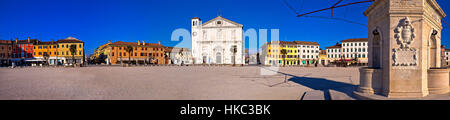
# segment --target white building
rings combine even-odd
[[[341,44],[337,43],[336,45],[328,47],[326,47],[326,53],[328,61],[329,62],[335,62],[336,60],[340,60],[341,56]]]
[[[298,51],[299,59],[301,60],[300,64],[302,65],[309,64],[315,64],[313,63],[319,60],[320,49],[320,45],[316,42],[298,41],[294,41],[299,52]]]
[[[450,64],[450,49],[445,49],[444,54],[445,58],[444,56],[444,60],[445,62],[443,64],[443,66],[449,66]]]
[[[347,61],[354,59],[358,60],[357,61],[357,63],[366,64],[368,63],[368,39],[366,38],[361,38],[357,39],[350,39],[342,40],[341,43],[342,45],[341,54],[345,59]]]
[[[207,22],[203,23],[199,17],[192,18],[191,22],[192,28],[191,32],[192,38],[192,56],[193,54],[195,64],[243,64],[245,63],[243,47],[243,25],[237,23],[219,16]],[[233,52],[234,46],[237,51]]]

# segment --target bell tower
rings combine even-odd
[[[199,59],[198,59],[200,55],[200,50],[199,52],[201,45],[200,47],[198,41],[201,41],[201,37],[200,37],[202,26],[201,19],[197,17],[195,17],[191,19],[191,31],[192,47],[192,53],[193,57],[197,60],[193,60],[197,63],[198,63]]]

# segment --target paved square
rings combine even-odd
[[[279,72],[274,75],[260,75],[261,69],[266,70],[271,70],[255,66],[237,67],[217,67],[195,66],[155,66],[153,67],[94,67],[72,68],[18,68],[14,69],[6,68],[0,68],[0,99],[76,99],[129,99],[162,100],[297,100],[301,99],[305,92],[327,90],[338,91],[342,88],[359,85],[359,75],[358,68],[315,67],[289,67],[279,68]]]

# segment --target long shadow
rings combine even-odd
[[[280,74],[282,74],[286,76],[291,76],[291,78],[284,81],[284,82],[268,86],[271,87],[285,83],[289,81],[295,82],[296,83],[310,88],[316,90],[323,91],[325,100],[331,100],[331,98],[329,90],[334,90],[345,94],[355,99],[357,98],[353,95],[353,91],[357,88],[357,85],[355,85],[347,83],[335,81],[322,78],[317,78],[301,76],[298,76],[290,74],[272,70],[262,67],[261,68],[276,72]],[[301,99],[303,99],[303,98],[305,94],[303,94]]]

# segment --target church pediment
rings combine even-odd
[[[202,24],[203,27],[242,27],[243,25],[237,23],[227,19],[220,16],[217,17],[209,21]]]

